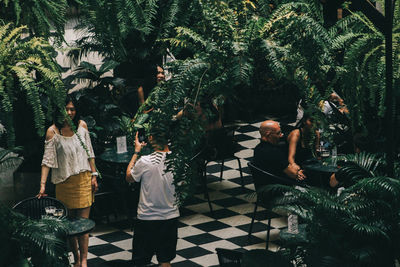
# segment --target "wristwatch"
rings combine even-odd
[[[92,176],[96,176],[97,177],[99,175],[98,172],[92,172],[91,174]]]

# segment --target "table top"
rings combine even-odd
[[[68,236],[74,236],[84,234],[90,232],[95,226],[95,222],[92,220],[87,218],[83,218],[79,217],[80,218],[69,218],[66,220],[68,229],[69,229],[68,234]]]
[[[134,152],[134,148],[130,146],[126,148],[129,151],[122,153],[117,153],[117,148],[115,147],[106,149],[99,157],[101,160],[114,163],[125,164],[129,164],[130,161]]]
[[[127,152],[121,153],[117,153],[117,149],[116,147],[110,148],[108,148],[98,157],[102,160],[108,162],[120,164],[129,164],[130,161],[134,152],[134,147],[130,146],[127,147]],[[146,146],[142,148],[141,154],[144,155],[150,154],[153,151],[147,146]]]
[[[279,232],[280,239],[286,243],[287,244],[293,244],[306,243],[308,242],[306,230],[306,224],[299,224],[298,227],[298,233],[289,233],[287,227],[283,229]]]
[[[323,172],[334,173],[338,171],[338,167],[329,163],[326,163],[319,161],[315,162],[313,162],[305,164],[303,164],[303,168],[306,170],[308,170],[318,172]]]

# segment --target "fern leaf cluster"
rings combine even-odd
[[[395,245],[399,240],[399,215],[396,209],[399,205],[399,201],[391,201],[398,198],[400,193],[400,184],[398,180],[386,177],[373,177],[363,179],[344,191],[340,196],[333,195],[323,190],[315,188],[304,188],[300,189],[278,185],[270,186],[265,191],[265,195],[269,196],[269,200],[273,196],[282,195],[270,203],[275,208],[286,210],[291,213],[299,215],[307,225],[308,238],[311,242],[304,247],[315,262],[317,260],[326,256],[330,256],[340,260],[349,266],[371,266],[385,262],[390,262],[399,256]],[[370,251],[366,255],[365,251]]]
[[[375,154],[362,153],[355,155],[347,155],[341,169],[347,168],[346,172],[352,182],[340,195],[334,194],[323,189],[310,187],[294,187],[279,185],[272,185],[264,187],[261,192],[261,197],[267,206],[288,211],[290,213],[299,215],[307,225],[307,235],[310,242],[303,247],[307,254],[304,259],[309,265],[317,266],[323,262],[326,256],[332,257],[341,261],[340,266],[361,266],[388,265],[393,264],[395,258],[399,256],[396,245],[399,241],[400,214],[397,212],[400,204],[400,180],[377,175],[377,167],[382,164],[382,160]]]
[[[2,67],[0,69],[0,89],[1,113],[0,118],[8,131],[7,133],[8,147],[13,147],[15,139],[13,128],[15,117],[14,107],[16,99],[24,95],[27,100],[27,104],[31,106],[36,129],[39,136],[44,136],[45,119],[51,120],[51,110],[46,113],[41,102],[45,99],[54,106],[52,108],[62,108],[65,94],[64,87],[59,75],[58,68],[56,64],[51,57],[53,49],[46,41],[41,38],[34,37],[34,38],[21,39],[21,34],[27,27],[20,27],[14,28],[12,24],[8,24],[0,27],[0,63]]]
[[[32,263],[36,266],[51,266],[64,267],[69,265],[68,256],[66,252],[66,244],[65,239],[67,231],[67,227],[65,221],[52,219],[32,220],[1,205],[0,207],[1,229],[0,240],[2,241],[0,259],[1,266],[11,266],[15,264],[20,260],[27,259],[27,264],[32,265]]]
[[[66,21],[66,13],[68,8],[68,4],[66,0],[10,0],[0,0],[0,18],[6,23],[14,23],[16,26],[27,25],[30,33],[36,36],[40,36],[46,39],[55,36],[59,43],[64,40],[64,28]]]

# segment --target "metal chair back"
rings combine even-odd
[[[60,201],[54,198],[50,197],[42,197],[39,199],[36,197],[32,197],[23,200],[14,205],[13,210],[14,210],[32,219],[36,219],[37,220],[41,219],[41,216],[46,214],[45,209],[45,207],[50,206],[55,206],[57,210],[58,209],[63,209],[64,211],[64,216],[67,216],[68,211],[65,205]]]
[[[242,252],[233,250],[220,248],[216,248],[216,250],[220,266],[223,267],[240,267],[242,262],[243,254]]]
[[[282,177],[273,174],[259,168],[255,166],[252,162],[248,162],[248,166],[250,169],[252,175],[255,188],[255,191],[258,192],[264,186],[271,184],[296,185],[299,183],[295,180],[290,178]]]

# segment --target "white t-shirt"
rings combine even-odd
[[[165,160],[166,158],[167,152],[154,152],[151,154],[146,156],[142,156],[136,163],[131,171],[131,175],[136,182],[141,182],[140,197],[137,212],[137,218],[143,220],[166,220],[179,217],[179,211],[176,203],[175,192],[175,188],[173,184],[173,176],[171,172],[166,172]]]

